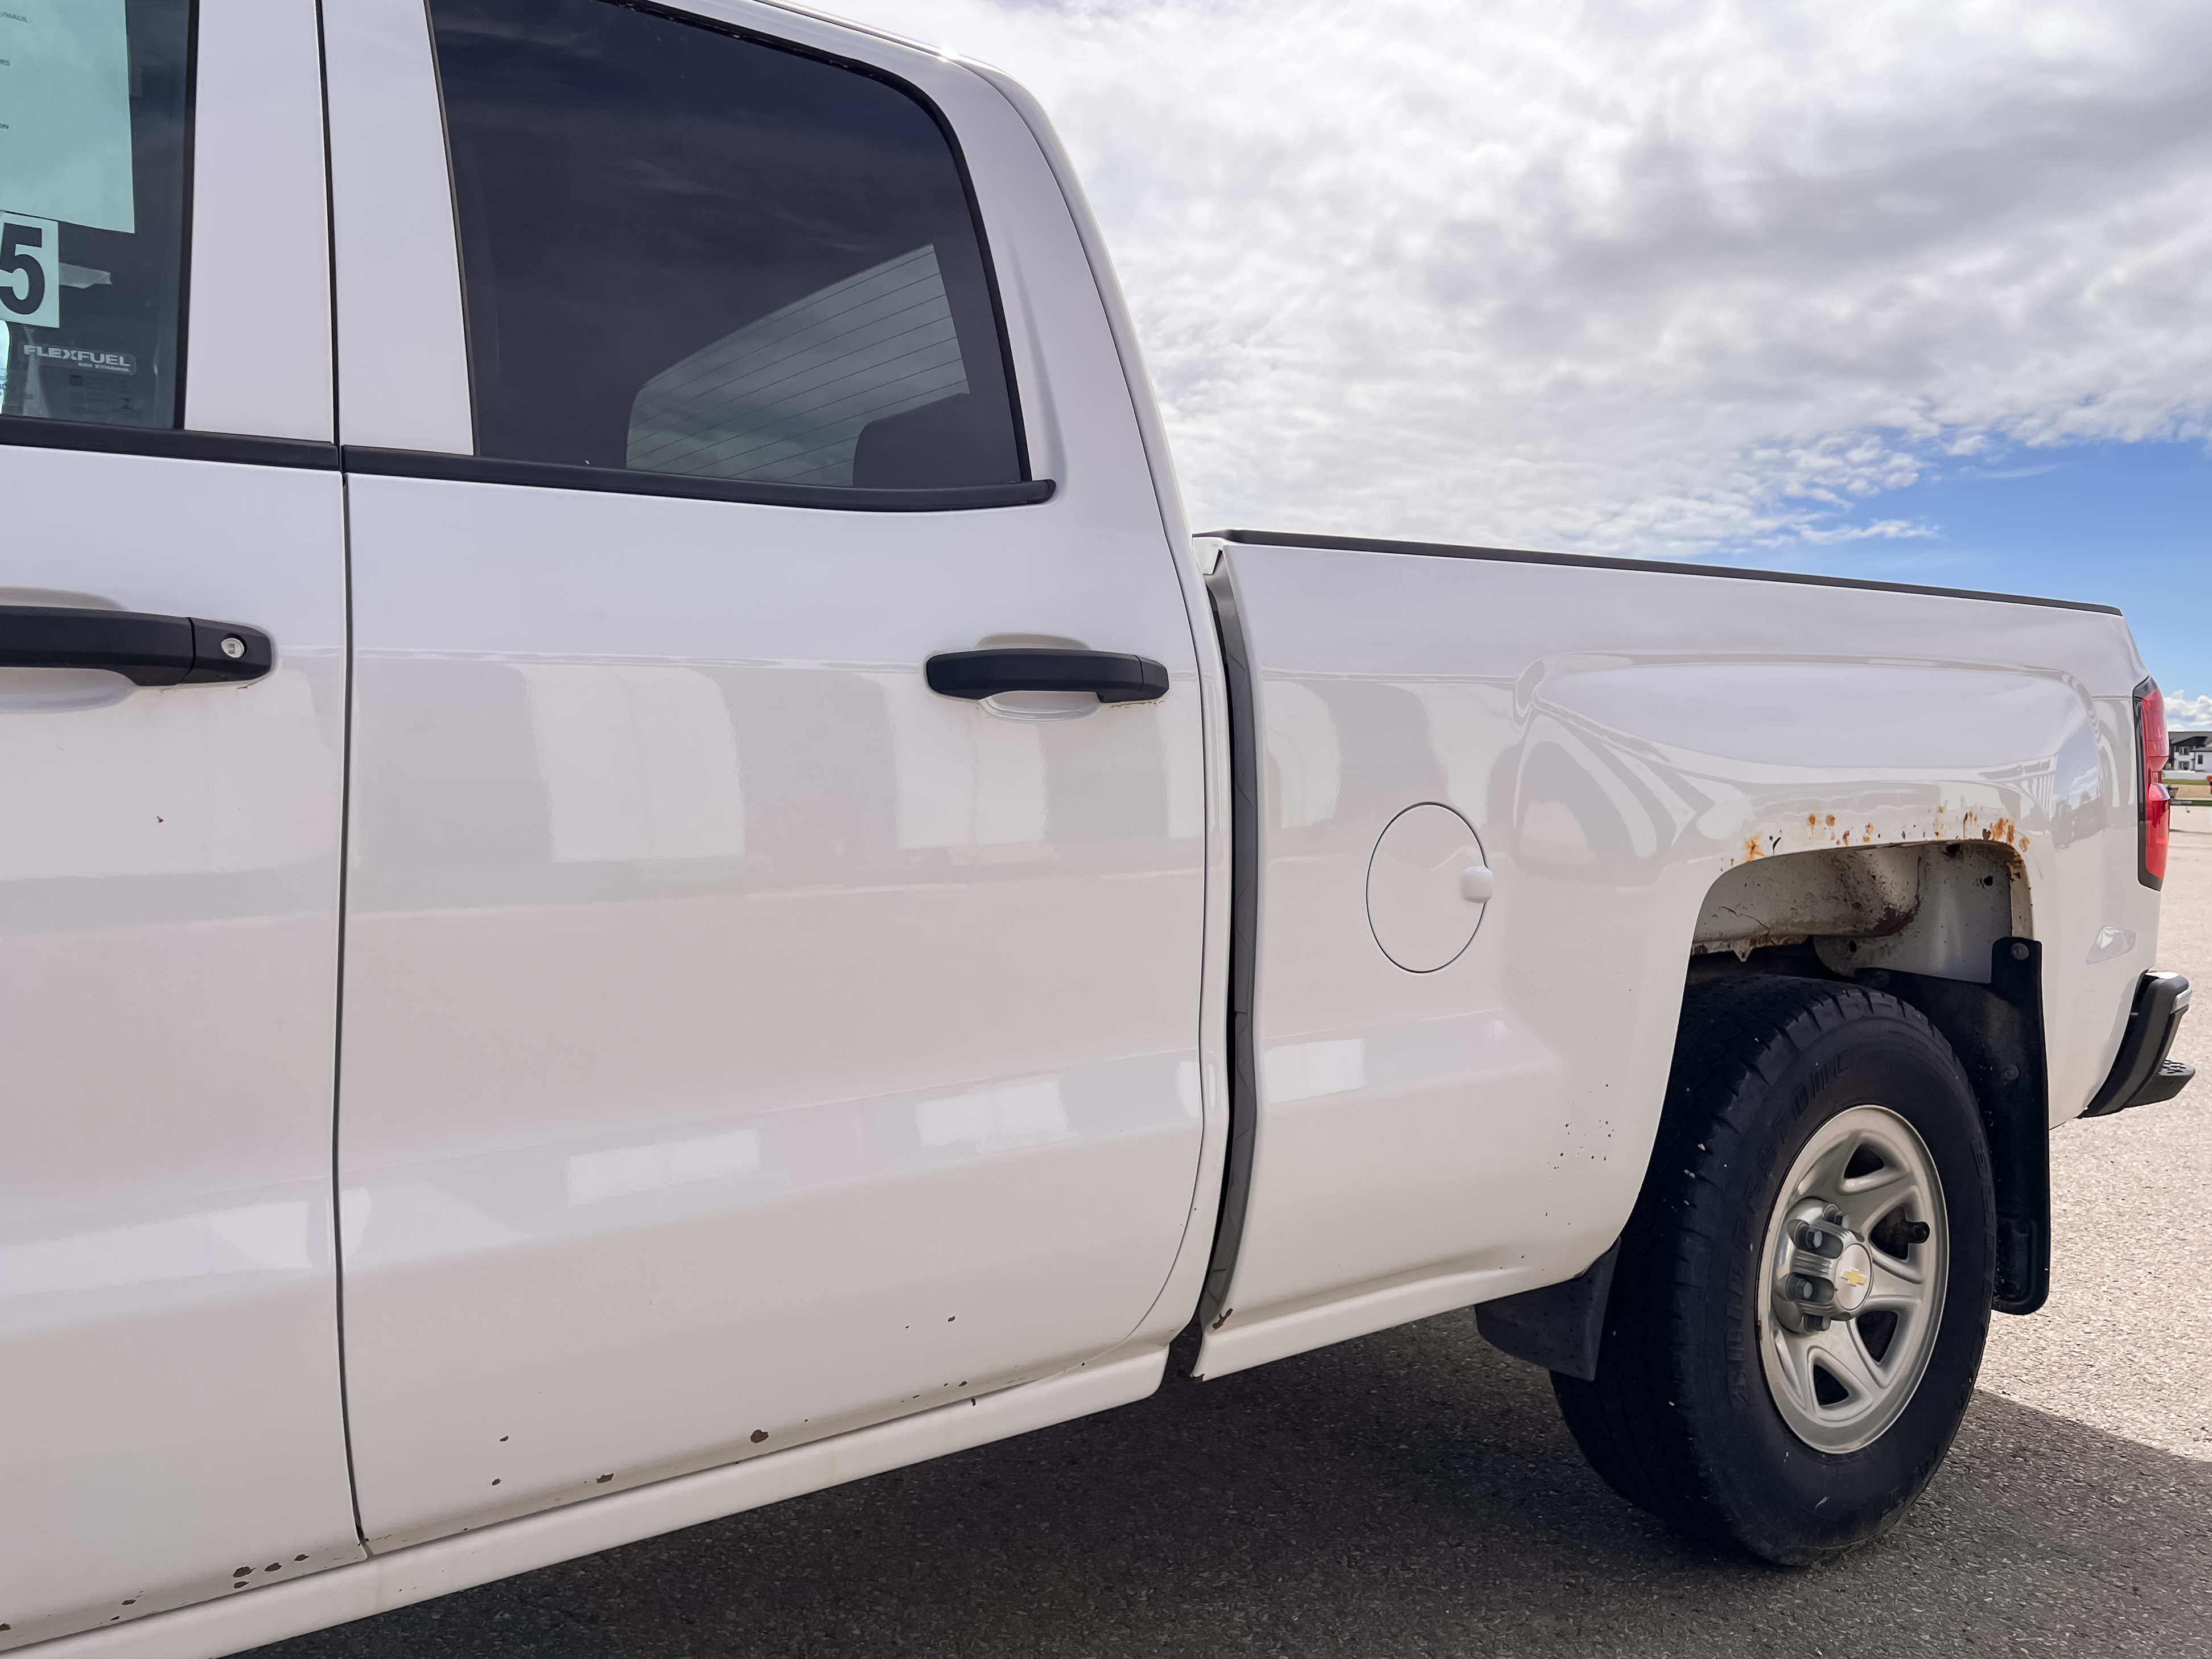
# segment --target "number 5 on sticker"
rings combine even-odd
[[[55,221],[9,213],[0,213],[0,319],[33,326],[58,326],[59,289],[58,272],[58,226]]]

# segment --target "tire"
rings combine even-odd
[[[1687,994],[1652,1166],[1620,1249],[1594,1382],[1553,1375],[1554,1391],[1571,1431],[1594,1468],[1623,1497],[1686,1532],[1787,1565],[1813,1565],[1877,1536],[1896,1523],[1941,1464],[1968,1406],[1988,1330],[1996,1257],[1990,1164],[1971,1084],[1949,1046],[1918,1012],[1883,994],[1827,981],[1748,975],[1696,986]],[[1844,1207],[1844,1227],[1879,1212],[1860,1249],[1825,1268],[1839,1275],[1832,1289],[1791,1273],[1806,1239],[1828,1249],[1846,1237],[1814,1212],[1830,1201]],[[1850,1320],[1837,1297],[1868,1298]],[[1800,1292],[1828,1296],[1825,1317]]]

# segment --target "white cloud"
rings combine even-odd
[[[2179,690],[2165,695],[2164,702],[2169,731],[2212,731],[2212,694],[2192,696]]]
[[[994,0],[845,0],[848,14],[1003,64],[1040,94],[1076,159],[1113,250],[1162,396],[1195,525],[1240,524],[1664,554],[1728,542],[1828,543],[1841,506],[1994,444],[2206,435],[2212,419],[2212,6],[2167,3],[1663,3],[1419,0],[1010,4]],[[1894,520],[1850,536],[1911,537],[1923,528]]]

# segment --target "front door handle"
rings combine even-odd
[[[1148,702],[1164,698],[1170,690],[1169,674],[1162,665],[1141,656],[1073,648],[1009,647],[934,654],[926,660],[926,678],[930,690],[941,695],[975,701],[1017,691],[1092,692],[1101,702]]]
[[[267,633],[251,627],[197,618],[91,608],[0,605],[0,667],[99,669],[116,672],[140,686],[249,681],[267,674],[273,665],[273,645]]]

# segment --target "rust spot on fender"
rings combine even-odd
[[[1743,857],[1747,861],[1762,857],[1764,854],[1759,836],[1754,835],[1746,837],[1743,846]]]
[[[767,1431],[756,1429],[750,1436],[750,1439],[752,1443],[757,1444],[765,1442],[769,1437]]]
[[[598,1477],[595,1484],[605,1484],[611,1481],[615,1477],[611,1472]]]
[[[1223,1328],[1232,1316],[1234,1311],[1233,1307],[1224,1310],[1212,1323],[1211,1328],[1217,1331]]]

